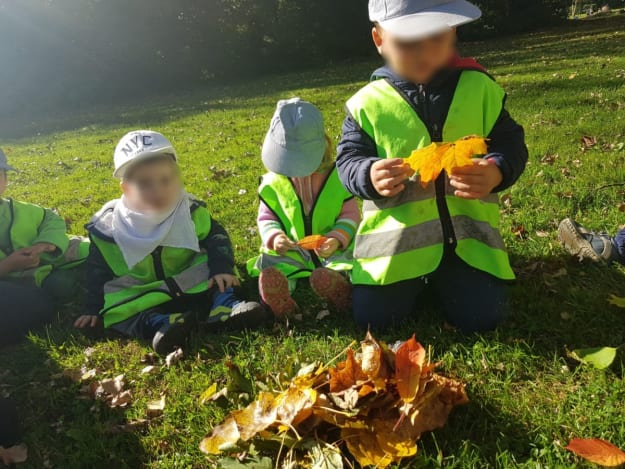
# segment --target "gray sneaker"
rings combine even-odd
[[[579,258],[580,262],[586,260],[608,264],[620,260],[620,257],[612,237],[606,233],[598,233],[588,230],[568,217],[561,222],[558,231],[558,237],[565,248],[570,254]]]

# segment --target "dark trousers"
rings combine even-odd
[[[7,280],[0,280],[0,347],[17,341],[32,329],[47,323],[53,319],[56,312],[56,305],[74,299],[79,290],[79,273],[72,271],[55,271],[44,282],[41,288],[30,284]]]
[[[424,297],[428,290],[432,294],[435,304],[441,311],[445,320],[465,333],[492,330],[504,319],[508,305],[507,283],[488,274],[470,267],[454,253],[446,253],[442,262],[438,269],[427,277],[408,280],[385,286],[372,286],[354,285],[353,290],[353,305],[355,320],[359,327],[375,330],[384,330],[394,323],[405,319],[423,309]]]
[[[621,230],[614,238],[614,242],[616,246],[621,259],[621,263],[625,263],[625,230]]]

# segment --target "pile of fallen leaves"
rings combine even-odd
[[[405,159],[406,162],[420,177],[421,184],[425,187],[431,182],[436,180],[444,169],[449,175],[457,168],[473,165],[473,157],[484,155],[488,152],[487,147],[486,139],[476,136],[469,136],[453,142],[445,143],[440,143],[436,142],[426,147],[413,151],[410,157]]]
[[[256,400],[244,409],[234,411],[201,442],[200,448],[205,454],[216,455],[224,453],[239,454],[247,447],[263,447],[263,442],[281,442],[277,459],[286,467],[312,467],[343,468],[343,458],[339,449],[347,450],[360,465],[384,468],[406,457],[414,456],[417,451],[417,442],[422,434],[444,426],[452,409],[468,401],[463,384],[435,373],[436,365],[430,362],[425,349],[413,338],[394,347],[390,347],[367,334],[358,352],[351,347],[346,350],[346,359],[335,366],[313,364],[304,368],[278,392],[260,392]]]

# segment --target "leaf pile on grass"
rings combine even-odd
[[[234,411],[201,442],[200,448],[204,453],[215,455],[224,453],[243,454],[251,448],[269,447],[268,443],[279,444],[275,463],[297,463],[297,467],[317,467],[315,461],[334,460],[333,465],[320,467],[344,467],[338,449],[347,450],[360,465],[385,468],[417,453],[417,442],[422,434],[444,426],[453,407],[468,402],[463,384],[435,373],[436,364],[431,363],[424,348],[413,338],[394,347],[390,347],[367,334],[358,352],[351,347],[346,350],[346,359],[335,366],[314,364],[303,368],[291,381],[283,383],[284,388],[279,392],[261,392],[255,401],[243,409]]]

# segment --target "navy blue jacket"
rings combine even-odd
[[[409,100],[428,129],[432,141],[441,141],[443,128],[462,70],[467,68],[447,68],[438,73],[430,83],[422,85],[407,81],[396,75],[387,67],[382,67],[374,72],[372,79],[389,79]],[[376,144],[348,113],[343,125],[343,135],[338,147],[337,166],[342,183],[352,193],[363,199],[370,200],[382,198],[373,187],[370,176],[370,167],[379,159]],[[528,151],[525,144],[523,128],[514,121],[507,111],[503,109],[492,131],[488,137],[489,157],[497,164],[503,176],[502,184],[493,191],[500,192],[513,185],[524,171],[528,158]],[[482,71],[481,67],[475,62],[475,67],[469,68]],[[396,155],[400,157],[409,155]]]

